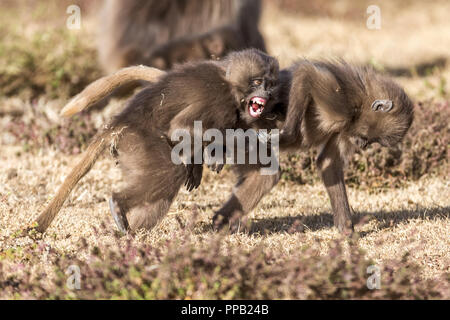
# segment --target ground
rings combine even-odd
[[[438,1],[425,4],[419,1],[381,2],[381,30],[369,30],[366,26],[366,6],[360,3],[356,8],[346,1],[333,4],[322,1],[306,13],[302,2],[266,1],[261,26],[270,53],[277,57],[285,67],[298,57],[317,58],[342,57],[355,64],[370,64],[382,72],[388,72],[404,87],[414,100],[419,114],[400,154],[401,160],[391,169],[376,169],[369,157],[380,149],[355,155],[347,173],[349,201],[354,211],[357,235],[350,245],[365,251],[363,260],[382,267],[393,261],[403,261],[408,254],[406,269],[417,267],[417,286],[426,288],[425,281],[434,281],[431,286],[441,293],[435,297],[450,298],[448,284],[450,269],[450,187],[448,162],[450,99],[450,67],[449,58],[450,38],[449,1]],[[182,189],[167,217],[153,231],[142,231],[135,237],[117,238],[106,200],[110,197],[111,187],[120,182],[120,172],[107,154],[103,157],[72,193],[59,215],[43,237],[19,234],[32,222],[52,197],[85,146],[85,140],[124,103],[116,99],[103,111],[95,111],[72,132],[70,120],[61,120],[57,114],[72,93],[64,85],[64,76],[61,84],[50,88],[44,85],[39,93],[29,92],[17,85],[15,91],[4,92],[0,99],[0,163],[0,265],[5,273],[0,283],[6,289],[3,297],[49,297],[48,293],[31,295],[19,281],[16,290],[10,285],[6,269],[13,275],[18,265],[51,274],[53,266],[62,267],[59,262],[50,262],[31,248],[35,242],[56,256],[73,258],[89,264],[93,248],[104,250],[115,244],[122,246],[131,241],[133,247],[166,251],[168,242],[180,237],[189,248],[207,248],[218,236],[211,226],[212,213],[224,203],[231,191],[234,180],[231,170],[226,168],[221,174],[207,172],[200,188],[190,193]],[[235,247],[248,254],[262,247],[266,263],[271,264],[266,255],[275,254],[273,265],[284,261],[296,261],[305,247],[312,247],[311,259],[322,256],[326,264],[336,243],[346,243],[333,226],[329,199],[312,164],[303,173],[288,155],[284,155],[285,172],[282,181],[267,195],[250,215],[252,225],[249,232],[221,236],[220,240],[226,248]],[[86,60],[95,51],[93,18],[88,16],[86,24],[81,31],[63,31],[61,38],[86,48]],[[261,298],[253,292],[239,295],[206,294],[202,287],[194,284],[195,288],[165,296],[171,298],[215,298],[234,297]],[[9,47],[5,39],[4,52],[35,37],[38,30],[47,30],[40,20],[42,13],[36,13],[36,22],[32,19],[23,35]],[[302,289],[293,289],[281,280],[279,286],[296,293],[280,291],[266,298],[328,298],[320,289],[316,295],[301,295]],[[79,70],[91,70],[89,66],[72,70],[68,82],[86,86],[83,80],[70,78]],[[0,45],[0,71],[13,67],[2,54]],[[430,297],[407,291],[401,298]],[[384,289],[396,283],[395,268],[392,282],[382,282]],[[114,289],[105,289],[105,297],[130,297],[110,294]],[[167,253],[150,261],[167,261]],[[101,71],[96,70],[86,82],[93,81]],[[148,279],[151,288],[156,280],[151,273]],[[0,36],[12,42],[3,32]],[[66,143],[64,135],[72,137]],[[387,293],[383,297],[398,297]],[[24,252],[39,256],[29,257]],[[281,3],[287,10],[280,10]],[[339,293],[336,297],[348,297]]]

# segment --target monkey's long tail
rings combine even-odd
[[[141,65],[139,66],[128,67],[119,70],[113,74],[99,79],[92,83],[70,101],[61,111],[61,115],[68,117],[81,111],[89,107],[100,100],[106,97],[117,88],[131,81],[142,80],[150,82],[155,82],[167,72],[154,68]]]
[[[60,210],[66,199],[79,180],[88,172],[111,140],[111,132],[108,129],[97,136],[87,149],[83,158],[71,171],[64,181],[63,185],[59,188],[58,192],[51,202],[47,207],[44,212],[41,213],[37,220],[38,225],[36,229],[42,233],[46,230],[57,214]]]

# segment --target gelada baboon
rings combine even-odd
[[[228,27],[223,27],[199,36],[193,37],[186,37],[181,39],[172,41],[154,50],[144,57],[144,61],[149,65],[162,70],[170,69],[176,64],[180,64],[189,61],[201,60],[207,58],[215,59],[221,57],[227,52],[236,51],[246,47],[245,43],[240,33],[233,29]]]
[[[261,0],[126,0],[112,0],[106,1],[101,11],[98,43],[99,57],[103,67],[109,73],[128,66],[141,64],[158,67],[155,63],[161,62],[160,67],[168,67],[175,63],[207,59],[212,55],[216,57],[223,56],[231,50],[250,48],[256,48],[265,51],[265,46],[263,38],[258,29],[261,7]],[[184,49],[182,54],[176,55],[170,43],[179,43],[174,45]],[[163,56],[164,64],[156,57]]]
[[[65,115],[71,115],[85,108],[111,92],[115,87],[128,81],[137,79],[152,80],[159,76],[158,81],[143,89],[131,99],[126,108],[113,119],[94,139],[86,151],[83,159],[73,169],[60,188],[57,194],[37,220],[39,232],[45,231],[60,209],[70,192],[81,178],[87,173],[103,150],[108,147],[121,166],[126,185],[120,192],[114,193],[110,201],[110,209],[120,230],[124,231],[128,229],[132,231],[142,228],[150,229],[165,215],[178,191],[186,180],[201,177],[202,165],[195,164],[190,166],[178,165],[173,162],[171,152],[174,144],[171,140],[172,134],[177,129],[186,129],[194,136],[194,121],[201,121],[204,129],[212,128],[225,132],[226,129],[258,127],[260,123],[267,124],[265,118],[277,100],[279,67],[277,60],[255,49],[230,53],[222,62],[209,61],[182,65],[166,74],[148,67],[132,67],[119,71],[118,75],[113,75],[92,84],[80,94],[61,112]],[[197,187],[200,181],[190,181],[187,185]]]
[[[343,166],[356,147],[364,148],[375,141],[386,147],[391,147],[400,142],[405,135],[413,120],[413,104],[403,89],[387,77],[378,74],[369,68],[358,68],[343,62],[312,62],[303,59],[287,70],[282,70],[281,74],[287,71],[290,75],[279,80],[289,82],[290,91],[286,97],[288,104],[286,120],[280,133],[280,150],[298,151],[303,148],[319,148],[317,165],[330,198],[334,217],[334,224],[341,232],[348,233],[352,231],[351,210],[348,202],[344,180]],[[240,217],[255,207],[260,200],[278,181],[279,176],[260,176],[258,166],[236,166],[239,176],[239,181],[231,197],[215,215],[214,220],[219,227],[226,226],[231,217]]]

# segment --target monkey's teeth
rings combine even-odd
[[[256,118],[260,117],[266,103],[266,99],[258,97],[254,97],[250,99],[249,108],[249,113],[252,117]]]
[[[254,97],[251,99],[251,103],[253,104],[255,103],[259,105],[264,106],[266,103],[266,99],[259,97]]]
[[[257,108],[253,107],[257,104],[252,104],[254,105],[249,106],[249,112],[252,117],[257,118],[261,115],[263,108],[261,107],[255,107]]]

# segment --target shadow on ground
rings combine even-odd
[[[275,217],[258,219],[254,219],[250,230],[250,234],[264,234],[284,232],[303,232],[307,230],[316,231],[333,227],[333,218],[332,214],[323,212],[318,214],[309,216],[301,215],[286,217]],[[433,219],[445,219],[450,218],[450,206],[445,207],[425,208],[419,208],[412,210],[383,211],[369,212],[355,212],[353,215],[353,221],[355,225],[363,225],[369,221],[376,220],[378,224],[377,230],[387,229],[403,222],[418,219],[424,220]],[[375,231],[366,231],[359,233],[363,237]]]

